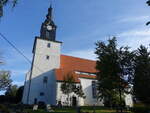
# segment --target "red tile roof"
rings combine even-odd
[[[75,73],[75,71],[82,72],[92,73],[96,73],[96,68],[95,70],[96,62],[96,61],[86,59],[74,57],[71,56],[61,55],[60,60],[60,68],[55,70],[56,78],[56,80],[61,81],[63,81],[65,75],[71,72],[74,77],[76,82],[80,82],[78,78],[84,78],[95,79],[96,77],[97,76],[89,75],[79,74]]]

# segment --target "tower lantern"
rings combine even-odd
[[[53,8],[50,6],[49,10],[48,8],[48,13],[44,22],[42,23],[40,36],[41,38],[46,39],[51,41],[55,41],[56,37],[56,29],[57,27],[54,22],[52,18],[52,12]]]

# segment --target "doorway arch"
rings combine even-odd
[[[77,99],[74,95],[72,98],[72,106],[77,106]]]

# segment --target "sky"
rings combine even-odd
[[[32,61],[32,50],[35,37],[40,35],[40,28],[42,23],[45,19],[46,14],[51,2],[53,7],[53,16],[55,23],[57,26],[57,35],[56,40],[64,42],[63,43],[60,53],[64,54],[84,58],[95,60],[97,56],[94,54],[95,48],[95,42],[100,41],[106,41],[116,35],[117,39],[118,46],[128,46],[134,50],[142,44],[148,47],[150,40],[150,27],[145,25],[146,22],[150,20],[150,8],[146,4],[146,0],[50,0],[20,0],[14,9],[11,8],[11,4],[8,4],[4,9],[4,16],[0,20],[0,32],[19,49]],[[25,74],[30,68],[32,66],[7,43],[0,37],[0,50],[1,56],[5,63],[5,64],[0,66],[0,70],[7,70],[11,71],[11,77],[13,81],[13,84],[22,85],[24,84]]]

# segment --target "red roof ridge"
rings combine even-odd
[[[61,54],[61,56],[72,57],[73,58],[85,60],[89,61],[96,62],[96,60],[93,60],[84,58],[78,57],[67,55]]]
[[[96,61],[82,58],[71,56],[61,54],[60,59],[60,68],[55,70],[56,76],[56,80],[61,81],[63,81],[63,78],[67,73],[72,72],[74,77],[76,80],[76,82],[79,82],[79,79],[77,78],[87,78],[92,79],[94,78],[95,80],[96,76],[90,75],[85,75],[80,73],[80,74],[75,73],[75,71],[90,73],[95,73],[98,71],[95,69],[96,63]]]

